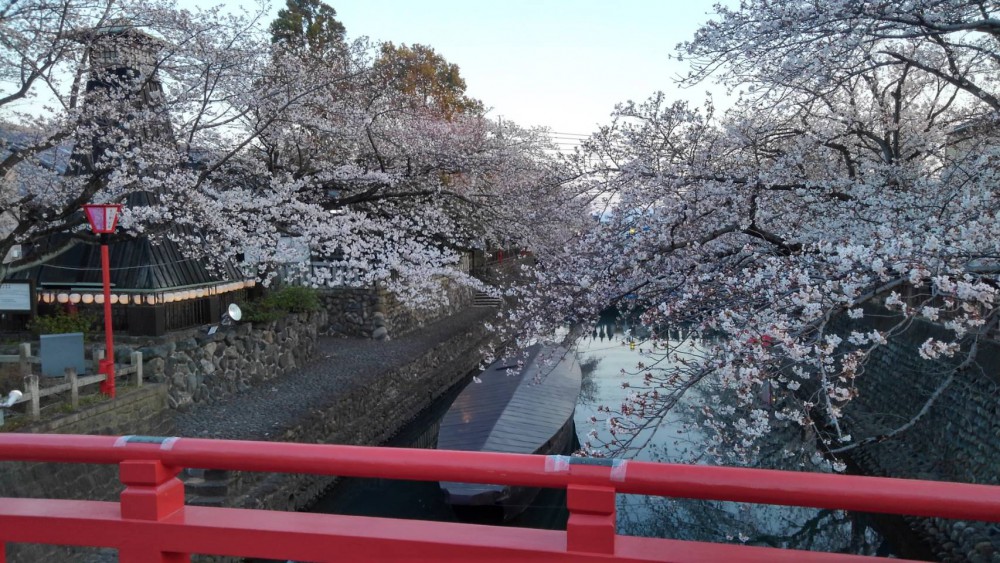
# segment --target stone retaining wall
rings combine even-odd
[[[160,337],[128,337],[116,335],[116,356],[119,363],[125,363],[134,350],[143,353],[144,377],[149,381],[166,383],[169,388],[168,405],[174,409],[182,409],[194,403],[211,403],[232,393],[244,390],[291,371],[312,359],[319,334],[336,334],[377,338],[404,334],[468,307],[472,300],[470,289],[443,279],[442,288],[448,298],[446,306],[423,310],[413,309],[385,290],[359,289],[337,289],[321,291],[320,297],[324,307],[316,313],[291,314],[278,321],[264,324],[241,323],[231,327],[221,327],[211,336],[205,328],[176,331]]]
[[[143,353],[144,377],[151,381],[167,383],[169,390],[168,404],[172,409],[182,409],[196,402],[211,403],[229,394],[244,390],[291,371],[312,358],[321,327],[328,323],[325,310],[313,313],[291,314],[280,320],[265,324],[241,323],[232,327],[220,327],[216,333],[209,335],[205,329],[195,329],[175,332],[165,336],[152,338],[122,338],[116,349],[116,357],[126,356],[135,349]]]
[[[322,328],[325,334],[375,338],[403,335],[436,320],[453,314],[472,304],[472,290],[447,279],[442,279],[440,291],[447,297],[447,305],[426,309],[415,309],[383,288],[343,288],[320,290],[320,297],[324,309],[328,314],[329,323]],[[385,331],[377,330],[384,325]]]
[[[169,436],[174,434],[173,412],[167,408],[168,391],[166,385],[146,385],[140,388],[119,387],[117,399],[105,401],[73,413],[20,428],[20,433],[45,433],[127,435],[135,434]],[[0,497],[47,498],[116,501],[123,488],[118,477],[118,467],[112,465],[0,462]],[[14,563],[29,563],[78,560],[92,550],[35,544],[8,544],[7,561]]]
[[[899,437],[853,451],[852,460],[868,475],[1000,485],[1000,345],[989,341],[980,343],[977,366],[959,373],[953,382],[939,397],[924,417]],[[947,366],[921,360],[916,350],[928,337],[947,338],[948,334],[937,326],[918,320],[907,334],[904,342],[893,342],[876,352],[864,374],[855,380],[861,393],[848,407],[846,414],[852,425],[849,430],[856,438],[884,433],[912,419],[947,374]],[[909,525],[926,539],[930,549],[942,560],[1000,563],[1000,525],[939,519],[907,518]],[[859,329],[887,329],[894,321],[888,317],[867,315],[863,325],[853,325],[845,318],[837,321],[838,332],[845,333],[852,325]]]
[[[315,411],[275,440],[286,442],[373,445],[384,443],[438,397],[477,367],[481,359],[480,350],[493,337],[481,326],[477,326],[470,331],[438,344],[414,361],[401,368],[385,373],[373,380],[357,382],[324,409]],[[236,473],[229,476],[226,506],[280,510],[300,510],[312,504],[334,481],[333,477],[279,474]]]

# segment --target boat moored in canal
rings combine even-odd
[[[468,385],[453,403],[441,422],[438,437],[438,449],[533,454],[566,453],[573,442],[574,434],[573,413],[581,390],[581,369],[574,353],[560,346],[536,344],[514,357],[503,358],[492,364],[477,377],[477,381]],[[501,485],[440,482],[447,501],[459,514],[501,512],[504,519],[510,519],[524,510],[537,493],[537,489]]]

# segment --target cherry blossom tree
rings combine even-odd
[[[343,151],[331,150],[332,137],[324,133],[297,137],[293,162],[283,160],[279,154],[269,160],[277,170],[285,170],[293,177],[300,176],[298,155],[310,154],[308,166],[317,171],[295,181],[292,196],[307,204],[316,221],[303,221],[302,212],[285,222],[288,232],[308,238],[315,252],[324,257],[325,267],[312,269],[304,279],[316,285],[326,285],[347,271],[358,286],[376,282],[408,298],[411,303],[435,304],[443,295],[427,286],[440,276],[478,286],[477,282],[452,268],[464,250],[484,247],[489,241],[511,240],[529,244],[534,233],[543,232],[536,218],[558,202],[559,169],[543,151],[548,140],[539,131],[519,129],[476,116],[455,116],[447,120],[408,108],[400,112],[384,109],[333,129]]]
[[[716,432],[709,453],[732,453],[753,459],[760,436],[780,425],[798,426],[817,435],[829,454],[894,436],[915,424],[952,381],[974,366],[977,343],[997,325],[997,155],[997,9],[992,3],[937,0],[906,2],[775,2],[748,0],[733,10],[718,6],[718,15],[677,51],[692,63],[691,84],[713,76],[739,96],[732,108],[720,114],[709,101],[702,107],[670,102],[662,95],[617,107],[611,123],[593,135],[574,158],[580,177],[576,188],[602,218],[560,246],[551,246],[531,288],[522,288],[521,302],[531,318],[562,319],[566,312],[583,321],[608,304],[638,305],[652,327],[689,327],[699,352],[680,355],[675,342],[656,341],[644,366],[645,386],[634,387],[629,400],[606,411],[616,451],[642,447],[642,437],[688,393],[702,406],[701,422]],[[915,354],[948,364],[937,390],[904,421],[873,436],[852,436],[841,424],[844,406],[858,394],[855,383],[875,349],[894,341],[904,342],[916,318],[942,323],[953,336],[913,346]],[[878,305],[889,308],[899,320],[890,330],[835,330],[837,319],[870,316]]]
[[[4,265],[1,274],[36,265],[89,236],[82,227],[81,203],[125,200],[130,193],[157,193],[155,206],[127,209],[121,223],[127,232],[149,234],[168,222],[210,226],[224,224],[231,216],[215,212],[225,201],[211,201],[213,173],[237,157],[262,131],[246,125],[248,116],[264,108],[272,116],[292,109],[297,98],[277,89],[264,89],[261,77],[267,62],[253,29],[259,24],[258,15],[227,16],[215,11],[190,13],[163,2],[114,3],[40,0],[7,3],[0,12],[0,67],[2,74],[0,109],[6,122],[0,164],[0,203],[7,223],[0,239],[0,255],[18,243],[26,248],[21,259]],[[50,236],[59,232],[72,236],[56,239]]]
[[[539,229],[541,211],[557,208],[562,169],[549,155],[551,144],[543,131],[495,122],[481,115],[481,104],[468,101],[468,112],[454,102],[448,111],[414,102],[414,93],[402,86],[388,87],[382,62],[386,49],[372,49],[359,41],[349,80],[331,86],[297,113],[262,135],[257,147],[269,174],[294,179],[293,197],[308,205],[316,223],[303,222],[301,211],[290,217],[283,229],[307,239],[326,265],[303,274],[307,282],[323,285],[339,279],[345,271],[359,285],[378,283],[406,296],[412,304],[433,304],[444,295],[426,285],[444,276],[479,287],[477,281],[454,270],[461,251],[483,247],[492,241],[528,241]],[[368,58],[377,51],[378,59]]]
[[[0,209],[4,210],[0,255],[19,244],[26,249],[21,258],[3,264],[0,277],[45,261],[74,244],[91,241],[79,210],[83,202],[125,202],[135,194],[152,194],[143,204],[126,207],[118,236],[171,237],[193,258],[218,261],[247,257],[248,274],[270,279],[285,236],[299,237],[313,253],[334,266],[307,271],[311,284],[341,283],[337,271],[350,270],[352,284],[381,283],[412,298],[415,306],[434,300],[427,287],[438,275],[476,283],[453,269],[460,249],[481,246],[490,237],[509,236],[526,223],[509,206],[541,194],[557,172],[542,149],[546,140],[538,131],[503,128],[476,113],[456,113],[445,118],[402,100],[403,89],[385,88],[374,64],[376,50],[362,40],[340,46],[333,57],[304,56],[284,41],[272,42],[260,13],[230,15],[218,10],[189,12],[165,0],[117,4],[79,0],[8,2],[0,10],[0,111],[7,124],[0,151]]]

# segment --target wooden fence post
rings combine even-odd
[[[30,363],[31,349],[30,343],[21,343],[19,347],[19,367],[21,376],[24,377],[31,375],[31,367]]]
[[[142,353],[138,351],[134,351],[131,355],[131,360],[132,364],[135,368],[136,380],[136,386],[141,387],[143,383],[143,368]]]
[[[40,418],[40,407],[39,384],[39,376],[32,374],[26,378],[27,387],[31,397],[30,414],[32,419],[36,420]]]
[[[71,406],[73,411],[78,410],[79,404],[79,390],[76,369],[69,367],[65,369],[66,376],[70,384],[71,398]]]
[[[105,351],[103,347],[95,346],[93,350],[92,356],[93,362],[93,367],[94,373],[97,373],[100,365],[100,361],[104,359],[105,355]]]

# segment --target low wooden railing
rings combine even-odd
[[[14,404],[29,403],[27,414],[34,420],[39,419],[41,414],[41,399],[70,391],[70,409],[76,411],[79,407],[79,394],[81,388],[103,382],[106,378],[106,374],[87,375],[80,378],[75,369],[67,368],[65,372],[66,383],[41,388],[39,375],[32,373],[32,366],[41,363],[40,357],[31,355],[31,343],[21,343],[18,355],[0,355],[0,363],[17,363],[24,382],[23,396]],[[143,361],[141,352],[135,351],[130,356],[130,364],[115,367],[116,378],[134,375],[136,386],[143,386]],[[104,358],[104,349],[94,349],[92,361],[89,362],[94,370]],[[0,390],[5,392],[10,390]]]
[[[32,364],[40,363],[40,358],[31,355],[31,343],[21,343],[18,347],[18,354],[9,355],[0,355],[0,364],[9,363],[7,364],[15,363],[19,365],[19,372],[22,377],[26,377],[31,374],[31,368]]]

